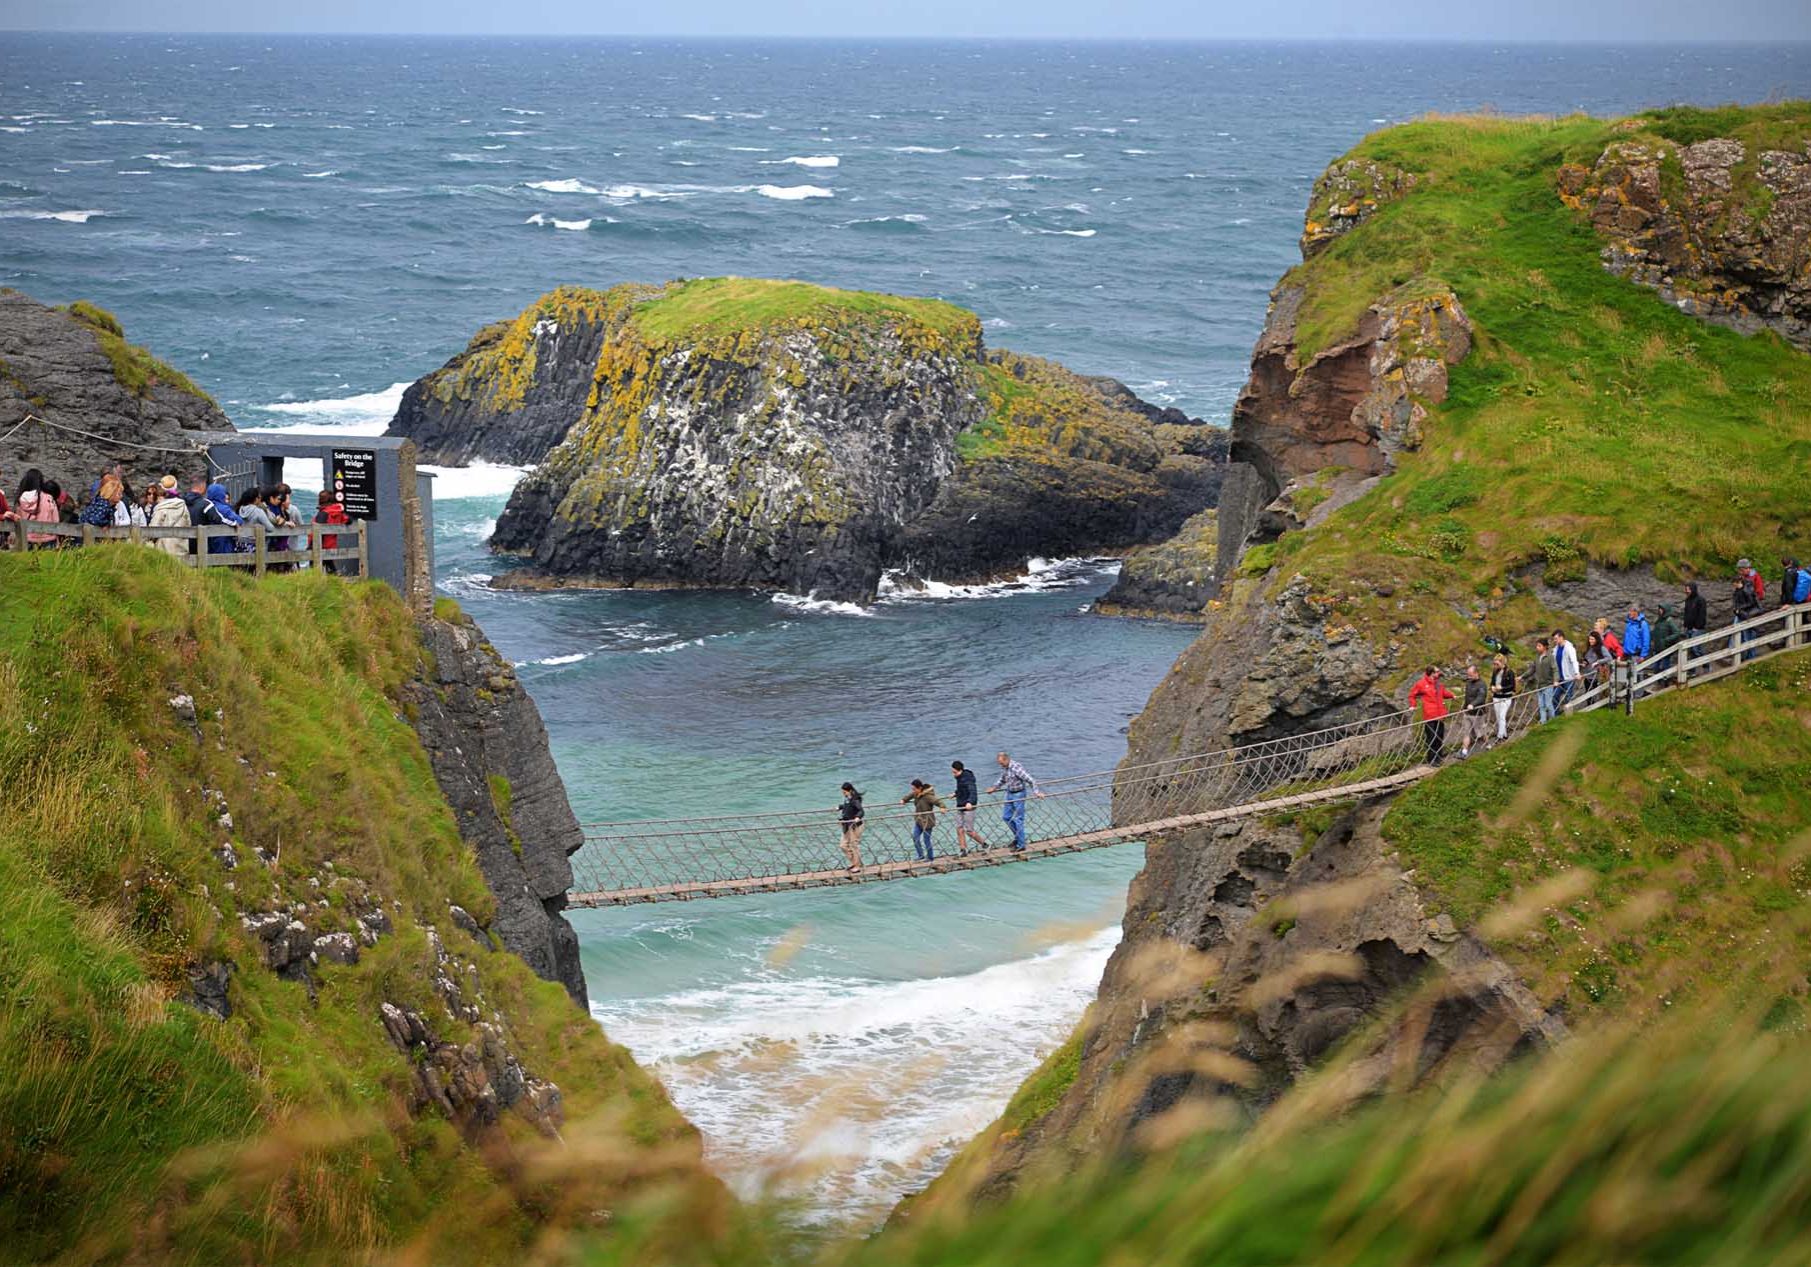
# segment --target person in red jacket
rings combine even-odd
[[[1433,766],[1441,765],[1443,755],[1447,701],[1454,699],[1454,694],[1441,683],[1441,669],[1430,664],[1408,694],[1411,706],[1419,706],[1423,725],[1423,734],[1427,763]]]
[[[1599,618],[1596,622],[1594,628],[1601,640],[1604,647],[1613,659],[1619,661],[1625,659],[1625,651],[1622,643],[1610,629],[1610,623],[1607,618]]]
[[[318,497],[318,509],[313,518],[313,523],[339,526],[349,525],[351,521],[342,504],[335,498],[332,489],[322,489]],[[334,550],[339,548],[339,538],[337,534],[321,534],[321,549]],[[339,561],[328,560],[323,564],[329,574],[337,575],[341,572]]]

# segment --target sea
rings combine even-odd
[[[1225,424],[1274,283],[1291,264],[1312,179],[1367,132],[1435,110],[1557,114],[1811,95],[1811,46],[905,42],[116,36],[0,33],[0,282],[48,301],[93,300],[213,393],[239,426],[371,434],[387,425],[406,383],[442,364],[478,329],[555,286],[740,273],[942,297],[978,312],[988,341],[1123,379],[1147,399]],[[540,705],[575,809],[587,821],[832,805],[845,777],[883,804],[917,776],[945,783],[951,758],[982,766],[1007,747],[1039,777],[1110,768],[1124,752],[1126,728],[1192,635],[1183,627],[1089,616],[1115,567],[1111,560],[1035,560],[1016,581],[887,593],[866,610],[789,594],[503,592],[485,542],[519,469],[483,466],[439,473],[435,506],[438,583],[480,621]],[[786,1197],[806,1223],[868,1225],[935,1174],[1073,1027],[1097,986],[1141,852],[1130,846],[983,873],[804,893],[575,914],[595,1016],[663,1082],[704,1135],[710,1160],[742,1192]]]

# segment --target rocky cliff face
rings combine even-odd
[[[515,465],[538,464],[564,437],[574,421],[585,411],[602,342],[613,324],[607,311],[589,301],[589,292],[564,287],[549,294],[514,319],[488,326],[442,368],[410,385],[386,434],[413,437],[425,463],[462,467],[476,461]]]
[[[1688,313],[1747,332],[1771,329],[1803,349],[1811,350],[1811,144],[1795,136],[1791,148],[1769,148],[1765,139],[1752,136],[1718,136],[1683,144],[1647,134],[1608,145],[1593,165],[1568,164],[1557,177],[1563,198],[1586,212],[1605,242],[1602,255],[1606,269],[1654,289]]]
[[[135,488],[170,471],[186,476],[206,470],[195,443],[197,432],[233,430],[223,411],[185,376],[126,340],[118,322],[107,312],[84,302],[54,309],[11,289],[0,289],[0,437],[0,481],[12,491],[25,470],[34,466],[74,495],[116,462],[122,464]]]
[[[538,976],[562,984],[582,1011],[587,1008],[587,994],[576,934],[562,914],[574,878],[567,858],[584,842],[550,752],[538,710],[508,665],[468,618],[424,622],[423,639],[431,658],[429,675],[411,685],[412,722],[433,765],[435,777],[497,903],[493,927],[505,948],[520,956]]]
[[[529,459],[565,416],[569,428],[517,490],[499,523],[493,545],[530,563],[503,583],[777,588],[839,599],[870,600],[888,567],[927,579],[974,580],[1016,570],[1030,557],[1113,552],[1166,537],[1215,498],[1224,455],[1222,433],[1143,402],[1117,381],[1084,379],[1046,361],[984,349],[974,315],[946,304],[777,282],[716,279],[662,286],[555,292],[512,324],[485,332],[465,354],[414,388],[396,427],[419,437],[433,428],[438,453]]]

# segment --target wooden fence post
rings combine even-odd
[[[128,531],[128,540],[134,544],[143,544],[144,540],[141,526],[135,523],[129,526]]]
[[[27,551],[29,547],[24,519],[18,519],[13,523],[14,548],[21,552]]]
[[[322,570],[323,562],[321,555],[321,525],[310,523],[308,536],[311,566],[317,573]]]
[[[93,526],[83,522],[81,525],[81,533],[80,538],[82,546],[86,547],[91,546],[94,542],[94,531]]]
[[[367,521],[360,519],[357,523],[357,558],[360,579],[369,579],[369,550],[367,532]]]
[[[253,524],[254,551],[255,555],[254,570],[255,576],[262,577],[266,574],[267,562],[267,551],[266,530],[262,525]]]

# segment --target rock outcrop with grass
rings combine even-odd
[[[1811,441],[1811,358],[1770,332],[1747,334],[1702,319],[1603,266],[1600,228],[1559,177],[1637,135],[1765,124],[1776,148],[1801,152],[1811,134],[1811,106],[1739,112],[1667,110],[1626,122],[1442,118],[1371,135],[1333,173],[1399,173],[1336,234],[1307,234],[1303,263],[1281,281],[1233,422],[1233,461],[1217,516],[1221,599],[1130,732],[1129,763],[1307,732],[1401,708],[1411,672],[1432,661],[1455,673],[1500,642],[1525,672],[1536,634],[1618,615],[1630,600],[1678,602],[1687,578],[1727,578],[1737,558],[1811,554],[1800,476]],[[1811,757],[1802,723],[1780,717],[1756,754],[1731,754],[1695,729],[1740,730],[1740,698],[1726,693],[1653,705],[1658,730],[1605,713],[1550,728],[1381,804],[1204,829],[1151,845],[1097,1002],[1064,1059],[1034,1080],[1038,1112],[999,1126],[970,1152],[966,1181],[997,1195],[1026,1170],[1150,1142],[1210,1101],[1223,1121],[1259,1111],[1336,1049],[1352,1058],[1348,1088],[1412,1085],[1459,1060],[1492,1066],[1608,997],[1656,997],[1659,977],[1624,971],[1639,956],[1663,976],[1671,940],[1634,950],[1603,920],[1656,872],[1716,890],[1669,938],[1703,936],[1725,919],[1757,921],[1771,899],[1717,863],[1714,876],[1669,862],[1692,842],[1781,839],[1806,812],[1801,780],[1779,801],[1712,822],[1700,793],[1732,813],[1731,791]],[[1605,877],[1540,931],[1513,936],[1480,926],[1488,903],[1576,868]],[[1419,1017],[1393,1005],[1414,982],[1439,1001]],[[1773,691],[1803,675],[1803,664],[1754,674]],[[1728,620],[1727,584],[1706,586],[1714,623]],[[1543,809],[1504,813],[1530,783]],[[1755,252],[1801,250],[1803,242],[1761,239]],[[1760,223],[1748,219],[1726,241],[1737,252]],[[1781,875],[1764,850],[1751,865]]]
[[[532,707],[461,619],[420,626],[388,586],[306,573],[262,579],[180,567],[161,553],[124,543],[0,558],[7,597],[0,626],[0,984],[0,1238],[10,1262],[60,1258],[77,1246],[84,1261],[349,1262],[396,1254],[444,1264],[512,1261],[583,1228],[615,1245],[651,1201],[694,1236],[722,1211],[723,1194],[702,1170],[697,1138],[655,1083],[574,1004],[570,938],[549,898],[574,833],[563,798],[534,759]]]
[[[0,438],[0,481],[11,491],[25,470],[35,466],[75,495],[102,471],[120,462],[135,488],[170,471],[185,476],[202,473],[207,467],[196,446],[197,432],[232,431],[232,424],[211,398],[187,377],[129,341],[116,317],[97,306],[79,301],[61,309],[44,305],[15,290],[0,288]]]
[[[442,460],[539,461],[500,517],[493,545],[528,562],[503,583],[775,588],[835,599],[871,600],[886,568],[924,579],[971,581],[1018,570],[1032,557],[1115,552],[1165,538],[1214,499],[1224,456],[1223,433],[1143,402],[1115,381],[1088,379],[1036,358],[985,349],[976,317],[947,303],[781,282],[725,278],[597,291],[563,287],[509,322],[486,329],[461,356],[410,389],[392,431],[413,436]]]

